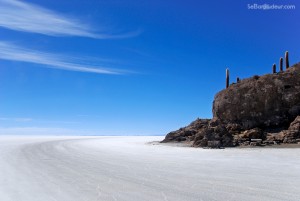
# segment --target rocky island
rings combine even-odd
[[[290,67],[288,59],[288,52],[286,52],[285,62],[287,67],[283,71],[283,59],[280,57],[279,72],[276,72],[276,64],[273,65],[273,73],[260,76],[256,75],[250,78],[241,80],[238,78],[236,83],[229,85],[229,71],[226,72],[226,88],[215,95],[212,108],[213,115],[213,119],[197,119],[189,125],[178,130],[168,133],[162,142],[185,142],[195,147],[207,147],[214,148],[238,146],[259,146],[279,144],[284,143],[288,144],[295,143],[300,143],[300,62]]]

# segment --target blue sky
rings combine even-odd
[[[186,125],[198,117],[207,119],[212,117],[211,107],[214,95],[225,87],[225,67],[229,68],[233,79],[265,74],[271,72],[272,64],[277,62],[287,49],[290,53],[290,63],[300,62],[299,34],[300,4],[297,0],[285,1],[240,1],[228,0],[220,1],[188,0],[184,1],[170,0],[161,1],[113,0],[75,0],[71,1],[43,0],[18,1],[14,0],[0,0],[0,134],[105,135],[163,135],[170,131]],[[248,5],[256,3],[295,5],[295,10],[258,10],[248,9]]]

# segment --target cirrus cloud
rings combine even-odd
[[[86,66],[88,65],[80,64],[83,62],[79,62],[80,58],[74,59],[74,57],[70,57],[65,55],[61,55],[45,52],[38,51],[26,48],[21,47],[12,43],[0,41],[0,59],[6,60],[23,62],[39,64],[43,67],[59,69],[71,71],[84,72],[88,73],[107,74],[121,74],[128,73],[129,71],[107,68],[100,65],[102,64],[97,64]]]
[[[121,38],[125,38],[137,36],[141,33],[141,30],[134,31],[125,33],[117,34],[104,30],[100,33],[89,26],[85,23],[73,17],[68,17],[48,9],[32,4],[16,0],[0,0],[0,27],[2,27],[13,30],[18,31],[36,33],[52,36],[77,36],[94,38],[98,39]]]

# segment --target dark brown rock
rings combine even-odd
[[[208,126],[209,120],[210,119],[196,119],[196,120],[186,127],[180,128],[179,130],[168,133],[163,141],[162,141],[163,143],[168,142],[175,141],[179,142],[181,141],[192,140],[194,139],[196,134],[203,128],[205,128]]]
[[[289,128],[286,130],[281,130],[280,132],[276,133],[272,133],[267,136],[267,141],[273,141],[271,140],[281,143],[296,143],[298,142],[297,139],[300,138],[300,116],[297,116],[294,121],[291,122]]]
[[[241,138],[243,138],[248,140],[255,139],[264,139],[265,137],[263,131],[259,128],[255,128],[253,129],[247,130],[243,132],[243,133],[238,136]]]
[[[269,74],[262,76],[255,76],[251,78],[242,80],[238,84],[232,85],[227,89],[223,90],[216,94],[213,105],[213,116],[227,123],[237,123],[241,125],[243,129],[249,129],[257,127],[275,127],[286,126],[298,115],[300,115],[300,64],[298,64],[287,70],[287,71],[275,74]]]
[[[290,125],[288,129],[288,130],[293,131],[299,132],[300,130],[300,116],[297,116],[295,119]]]
[[[283,143],[296,143],[298,142],[297,139],[300,138],[300,116],[297,116],[295,119],[290,125],[287,131],[284,132],[284,136]]]
[[[217,140],[213,140],[215,141],[208,141],[207,143],[207,147],[216,148],[220,148],[221,146],[221,141]]]
[[[300,62],[284,72],[259,76],[253,76],[252,78],[240,80],[240,82],[232,85],[216,94],[213,104],[213,119],[197,119],[189,125],[176,131],[169,133],[162,142],[166,142],[175,141],[179,142],[184,141],[190,141],[194,147],[207,147],[216,148],[241,145],[250,145],[255,146],[268,144],[289,143],[298,143],[300,138]]]

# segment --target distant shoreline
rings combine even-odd
[[[289,148],[287,149],[293,148],[291,149],[299,148],[300,150],[300,144],[277,144],[279,145],[274,145],[256,146],[241,146],[229,147],[219,148],[221,149],[225,149],[223,148],[230,149],[265,149],[265,148],[269,149],[271,148],[276,149]],[[212,149],[214,148],[200,147],[192,147],[192,142],[175,142],[161,143],[158,141],[152,141],[145,144],[152,145],[158,145],[176,147],[184,147],[197,148],[208,149]]]

